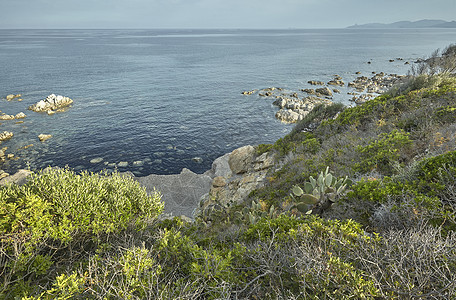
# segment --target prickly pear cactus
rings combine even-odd
[[[311,176],[309,177],[309,181],[304,183],[303,189],[297,185],[293,186],[291,196],[294,200],[294,204],[288,209],[291,210],[295,208],[300,212],[306,214],[315,213],[319,213],[328,208],[339,199],[342,194],[346,191],[347,186],[351,185],[352,183],[347,177],[338,179],[329,172],[329,167],[327,167],[325,171],[322,171],[316,179]]]

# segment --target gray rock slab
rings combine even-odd
[[[27,182],[27,178],[31,175],[32,172],[28,170],[22,169],[10,176],[4,178],[0,180],[0,185],[4,186],[8,184],[13,184],[22,185],[26,183]]]
[[[185,168],[184,168],[180,174],[170,175],[151,175],[143,177],[137,177],[135,178],[141,185],[145,187],[148,193],[154,193],[154,188],[162,194],[162,199],[165,205],[164,213],[172,214],[176,216],[184,215],[188,217],[193,217],[192,214],[195,208],[199,206],[200,199],[204,194],[208,193],[211,187],[212,179],[210,176],[203,174],[197,174]]]

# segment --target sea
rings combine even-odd
[[[437,48],[441,49],[456,41],[456,29],[358,29],[218,30],[187,29],[89,30],[0,30],[0,111],[7,114],[25,113],[27,117],[20,122],[16,120],[0,121],[0,132],[13,131],[14,137],[0,145],[8,153],[14,154],[14,158],[6,161],[1,168],[11,173],[21,168],[38,170],[52,165],[96,172],[106,169],[133,172],[136,176],[179,173],[185,167],[199,174],[209,169],[214,159],[241,146],[274,142],[288,133],[293,125],[280,123],[275,117],[277,108],[272,105],[273,99],[254,95],[242,95],[241,91],[277,87],[290,92],[310,87],[308,80],[330,81],[336,73],[347,83],[359,76],[372,76],[372,72],[406,74],[415,61],[428,56]],[[51,115],[31,111],[26,108],[51,94],[67,96],[74,100],[73,106],[64,112]],[[344,86],[339,94],[335,94],[334,101],[353,106]],[[4,99],[9,94],[21,94],[22,101]],[[38,134],[51,134],[52,138],[44,142],[38,140]]]

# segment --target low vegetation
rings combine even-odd
[[[318,107],[295,127],[292,132],[272,145],[259,145],[257,154],[274,151],[278,158],[276,171],[269,173],[269,185],[251,193],[249,202],[223,207],[188,224],[179,218],[157,219],[163,207],[158,193],[150,196],[132,179],[116,174],[77,174],[65,169],[42,171],[34,174],[29,182],[22,186],[0,187],[0,299],[456,299],[456,79],[453,69],[444,67],[417,75],[404,85],[393,89],[388,93],[353,108],[345,108],[340,104]],[[455,54],[453,46],[434,56],[449,61]]]

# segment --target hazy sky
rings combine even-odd
[[[442,19],[449,21],[456,19],[456,0],[0,0],[0,28],[330,28],[345,27],[350,25],[374,22],[390,23],[401,20]]]

